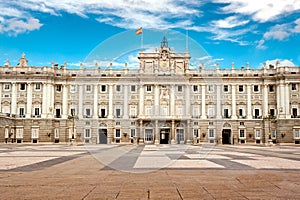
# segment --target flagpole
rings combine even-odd
[[[141,38],[141,53],[143,50],[143,33],[142,31]]]

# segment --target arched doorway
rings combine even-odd
[[[226,122],[223,126],[222,135],[222,144],[232,144],[231,124],[230,126],[230,124]]]

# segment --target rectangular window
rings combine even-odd
[[[241,129],[240,131],[239,129],[239,137],[241,138],[245,138],[245,130]]]
[[[291,87],[293,91],[297,90],[297,87],[295,83],[293,83],[292,82]]]
[[[239,85],[239,92],[243,92],[244,90],[244,86],[243,85]]]
[[[86,92],[91,92],[91,85],[86,85]]]
[[[223,91],[226,92],[228,92],[228,85],[224,85]]]
[[[39,128],[32,128],[32,139],[35,139],[39,138]]]
[[[34,111],[35,116],[39,116],[40,114],[40,109],[39,108],[35,108]]]
[[[25,109],[23,108],[19,108],[19,113],[20,117],[24,117],[25,115]]]
[[[213,92],[214,88],[213,89],[213,85],[208,85],[208,92]]]
[[[57,92],[61,92],[62,86],[60,85],[56,85],[56,90]]]
[[[4,86],[4,90],[10,90],[10,84],[5,84]]]
[[[258,85],[254,85],[253,88],[254,93],[255,92],[259,92],[259,86]]]
[[[100,112],[100,116],[101,118],[105,118],[106,116],[106,109],[102,108],[101,108]]]
[[[35,90],[40,90],[41,88],[41,84],[40,83],[36,83],[35,86]]]
[[[244,126],[245,125],[244,122],[240,122],[240,126]]]
[[[198,85],[193,85],[193,91],[196,92],[198,91]]]
[[[151,115],[152,113],[152,106],[147,106],[146,109],[146,115]]]
[[[85,138],[90,138],[90,136],[91,138],[90,129],[85,129]]]
[[[135,137],[135,129],[130,129],[130,135],[131,139],[133,137]]]
[[[257,118],[261,115],[260,114],[259,109],[254,109],[254,117]]]
[[[76,115],[75,108],[71,108],[70,110],[70,114],[71,116],[75,116]]]
[[[23,137],[23,128],[17,128],[16,131],[16,138],[18,139],[22,139]]]
[[[116,117],[119,118],[121,117],[121,109],[117,108],[116,111]]]
[[[297,116],[297,108],[292,108],[292,117],[296,118]]]
[[[149,142],[152,141],[153,141],[153,136],[152,129],[146,129],[145,132],[145,141]]]
[[[275,116],[275,109],[271,108],[270,111],[270,116]]]
[[[177,88],[178,93],[179,92],[182,92],[183,90],[183,86],[181,85],[180,84]]]
[[[256,139],[260,139],[261,137],[260,130],[255,130],[255,137]]]
[[[243,109],[239,109],[239,116],[241,117],[245,116],[243,114]]]
[[[198,133],[198,129],[193,129],[193,135],[194,137],[198,137],[199,136]]]
[[[213,118],[214,116],[214,108],[208,108],[208,116],[209,118]]]
[[[86,110],[86,117],[90,117],[91,115],[91,111],[88,107]]]
[[[59,129],[57,128],[55,128],[54,133],[54,137],[55,139],[59,139]]]
[[[131,126],[134,126],[135,125],[135,121],[131,121]]]
[[[26,84],[25,83],[21,83],[20,86],[20,90],[23,91],[26,89]]]
[[[55,117],[58,118],[62,117],[61,116],[61,110],[59,109],[55,109],[55,113],[56,113]]]
[[[224,109],[224,118],[229,118],[229,111],[226,107],[226,109]]]
[[[215,137],[214,133],[214,129],[209,129],[209,136],[208,134],[209,138],[214,138]]]
[[[149,92],[153,91],[152,90],[152,89],[151,85],[147,85],[146,87],[146,91]]]
[[[275,90],[275,89],[274,85],[269,85],[269,92],[274,92]]]
[[[118,138],[120,138],[121,137],[121,133],[120,129],[116,129],[115,133],[115,137]]]
[[[106,85],[101,85],[101,92],[106,92]]]
[[[70,90],[71,92],[75,92],[76,90],[76,86],[74,85],[70,85]]]
[[[135,85],[131,85],[131,92],[136,92],[136,86]]]
[[[272,130],[271,135],[272,139],[276,139],[276,130]]]
[[[294,132],[294,138],[296,139],[300,139],[300,130],[299,129],[295,129]]]
[[[209,122],[209,125],[212,126],[215,124],[213,122]]]
[[[121,85],[116,85],[116,92],[120,92],[121,90]]]

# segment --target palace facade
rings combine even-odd
[[[250,69],[249,64],[237,70],[232,62],[231,69],[219,69],[218,65],[213,69],[209,69],[202,65],[197,69],[190,68],[190,56],[188,50],[183,53],[177,53],[169,48],[165,36],[160,46],[154,53],[140,52],[138,57],[140,65],[138,69],[129,69],[126,63],[123,69],[115,69],[111,64],[106,70],[96,66],[92,68],[67,69],[65,64],[60,67],[53,62],[51,66],[38,67],[34,66],[29,66],[24,54],[20,57],[18,66],[10,66],[8,60],[0,69],[0,142],[33,143],[67,143],[74,140],[78,142],[100,144],[122,144],[127,143],[154,144],[210,143],[223,144],[237,144],[252,143],[259,144],[271,142],[276,143],[300,143],[300,67],[282,66],[278,63],[274,66],[268,66],[264,65],[262,69]]]

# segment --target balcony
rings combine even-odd
[[[221,117],[224,119],[230,119],[232,117],[228,115],[226,115]]]
[[[202,116],[199,115],[192,115],[192,118],[198,119]]]
[[[83,118],[91,118],[91,115],[84,115]]]
[[[246,119],[246,116],[240,116],[239,114],[238,118],[241,119]]]
[[[300,115],[291,115],[291,118],[300,118]]]
[[[253,119],[262,119],[262,116],[253,116]]]
[[[61,118],[61,115],[56,115],[53,117],[57,118]]]
[[[97,117],[102,118],[107,118],[107,115],[100,115]]]
[[[130,118],[137,118],[137,115],[130,115]]]
[[[35,118],[41,118],[41,115],[33,115],[30,117]]]

